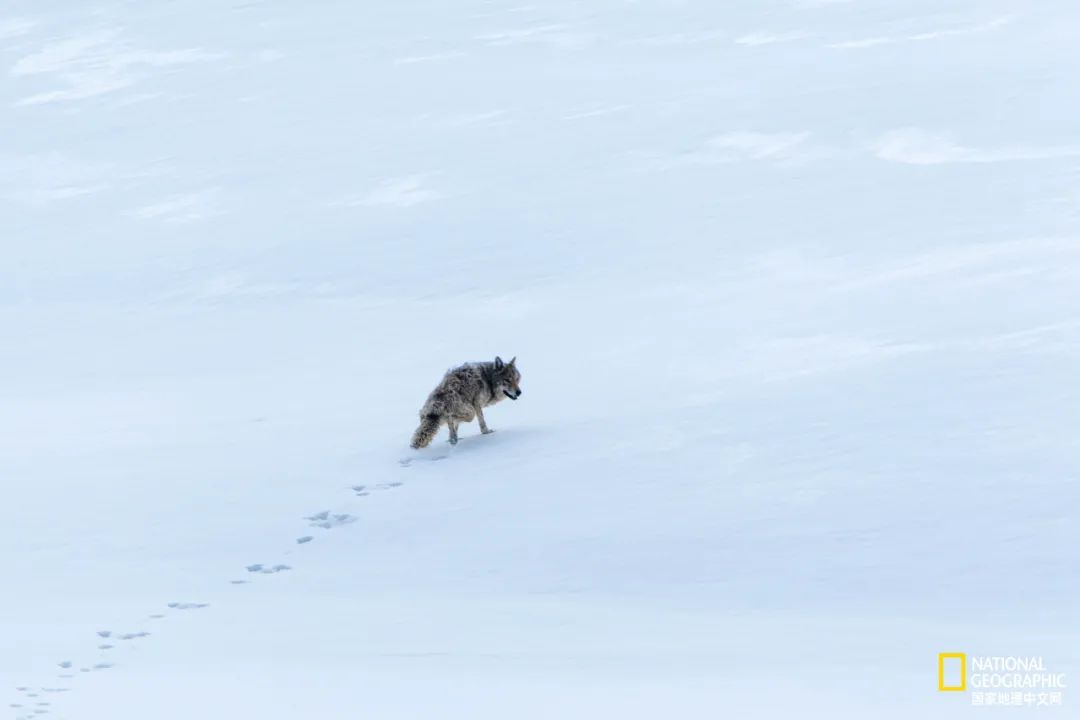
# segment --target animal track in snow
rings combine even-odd
[[[331,529],[356,522],[357,517],[346,513],[338,514],[332,514],[328,511],[323,511],[310,516],[304,517],[312,527],[320,527],[326,529]]]
[[[167,604],[169,608],[177,610],[190,610],[208,607],[209,603],[179,602],[172,602]]]
[[[333,513],[329,509],[304,517],[310,526],[329,530],[356,522],[358,518],[350,513]],[[96,646],[99,651],[108,651],[116,648],[116,641],[129,641],[150,636],[148,631],[127,632],[123,633],[109,629],[95,630],[97,637],[104,641]],[[361,484],[349,486],[357,497],[367,497],[373,492],[383,491],[403,486],[403,482],[395,481],[371,485]],[[249,573],[264,574],[275,574],[293,569],[288,564],[271,564],[255,563],[244,567]],[[193,610],[209,607],[209,603],[180,601],[166,603],[169,610]],[[114,662],[98,662],[92,665],[77,668],[78,673],[91,673],[115,668]],[[58,668],[72,672],[56,675],[63,679],[73,679],[77,674],[72,660],[64,660],[57,663]],[[41,703],[33,710],[17,704],[10,706],[22,710],[24,718],[29,719],[28,711],[38,715],[47,713],[48,703]],[[295,542],[300,545],[312,542],[315,538],[311,535],[303,535],[295,538]],[[71,688],[41,688],[42,692],[53,693],[69,692]],[[28,698],[36,698],[38,694],[28,692],[28,687],[17,688]],[[159,620],[166,618],[165,613],[150,614],[146,619]],[[231,580],[232,585],[249,584],[249,580]],[[403,466],[408,466],[412,460],[401,461]]]
[[[279,572],[291,570],[292,568],[285,564],[279,564],[271,566],[266,566],[262,564],[254,564],[246,566],[247,572],[266,574],[274,574]]]
[[[406,468],[411,466],[415,460],[421,460],[431,462],[440,461],[449,457],[451,453],[447,452],[446,454],[414,458],[403,458],[398,461],[399,465]]]

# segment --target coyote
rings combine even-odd
[[[522,393],[519,385],[521,376],[516,366],[516,357],[505,363],[497,356],[493,362],[467,363],[448,371],[437,387],[432,391],[419,413],[420,424],[412,436],[411,447],[417,449],[428,446],[444,422],[449,427],[449,441],[452,445],[458,442],[458,425],[462,422],[471,422],[476,416],[482,433],[487,434],[491,432],[486,423],[482,408],[502,400],[504,396],[514,400],[518,399]]]

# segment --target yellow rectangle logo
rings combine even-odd
[[[966,691],[966,655],[963,653],[939,653],[938,662],[938,687],[939,691]],[[959,675],[959,684],[946,684],[947,661],[953,661],[948,663],[950,670],[955,669],[958,661]]]

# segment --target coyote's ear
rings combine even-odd
[[[514,356],[507,364],[511,366],[514,366],[516,361],[516,356]]]
[[[504,366],[504,364],[501,358],[497,356],[495,360],[494,366],[496,370],[501,370]]]

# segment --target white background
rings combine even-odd
[[[12,715],[81,719],[623,717],[901,718],[979,715],[966,694],[936,692],[937,652],[1043,656],[1049,667],[1080,681],[1078,514],[1080,303],[1080,10],[1074,2],[802,0],[733,3],[705,0],[291,2],[7,0],[0,9],[0,638],[0,703]],[[469,425],[449,458],[444,436],[404,467],[418,406],[449,365],[517,355],[525,395],[487,411],[494,436]],[[328,530],[303,519],[323,510],[342,517]]]

